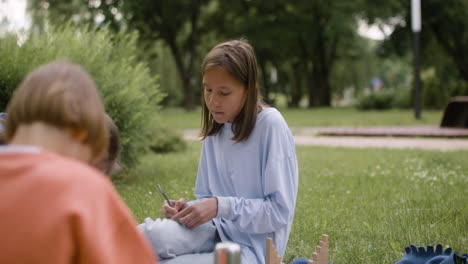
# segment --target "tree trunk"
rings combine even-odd
[[[325,40],[321,31],[320,30],[317,34],[315,46],[315,51],[312,57],[312,73],[309,79],[309,108],[323,106],[327,107],[331,106],[331,96],[329,74],[329,61],[326,56],[326,49],[324,43]]]
[[[308,108],[317,107],[327,107],[331,106],[331,93],[329,76],[329,72],[327,66],[328,66],[314,60],[314,63],[312,71],[308,76],[309,102]]]
[[[301,67],[300,63],[297,63],[293,64],[293,79],[290,83],[291,85],[290,98],[288,101],[288,106],[291,107],[299,107],[299,105],[303,95],[302,93],[303,89],[302,90],[303,82],[303,69],[301,69]]]
[[[175,40],[167,40],[176,64],[176,66],[180,76],[181,76],[184,94],[184,108],[190,110],[195,108],[194,100],[193,85],[192,77],[189,69],[184,66],[182,55],[178,48],[175,44]]]
[[[194,110],[196,106],[195,97],[194,86],[195,88],[195,82],[193,74],[192,74],[188,72],[183,77],[183,83],[185,95],[184,98],[184,108],[187,110]]]
[[[197,25],[198,19],[198,9],[194,9],[191,19],[191,27],[192,27],[190,35],[187,40],[189,49],[186,55],[187,59],[184,65],[184,56],[179,48],[176,43],[176,36],[173,34],[167,34],[166,41],[170,48],[176,64],[177,68],[182,80],[183,89],[184,93],[184,108],[187,110],[193,110],[196,106],[194,86],[195,88],[195,80],[193,68],[194,63],[194,59],[196,55],[196,47],[198,40],[198,29]]]
[[[451,57],[459,72],[461,77],[466,81],[468,81],[468,54],[465,48],[463,48],[464,44],[462,39],[457,37],[450,34],[445,34],[444,36],[443,29],[440,25],[434,24],[431,27],[436,39],[447,53]]]
[[[194,64],[196,53],[196,46],[198,42],[198,24],[197,26],[199,15],[199,4],[195,4],[192,10],[191,21],[191,32],[190,36],[188,40],[189,50],[189,55],[187,70],[187,77],[186,75],[187,80],[185,86],[186,87],[184,91],[186,92],[185,96],[185,103],[184,107],[189,110],[193,110],[197,104],[196,105],[195,98],[195,93],[194,89],[195,87]]]
[[[270,88],[268,80],[268,74],[266,68],[266,62],[263,58],[263,56],[258,56],[258,62],[260,69],[262,77],[263,87],[263,99],[267,104],[271,105],[270,94]]]

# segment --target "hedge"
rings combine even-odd
[[[25,76],[38,66],[60,58],[79,64],[89,72],[95,81],[102,96],[107,112],[114,120],[120,131],[122,150],[121,162],[125,167],[133,166],[137,163],[139,156],[148,150],[155,124],[150,124],[159,110],[159,104],[164,96],[159,89],[158,76],[152,76],[147,65],[137,59],[138,49],[137,42],[138,36],[136,32],[125,32],[113,33],[106,28],[78,27],[69,24],[61,27],[49,27],[46,32],[39,34],[31,34],[24,43],[20,43],[15,35],[7,35],[0,39],[0,111],[4,110],[11,94]]]

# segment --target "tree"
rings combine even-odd
[[[464,0],[447,0],[443,1],[439,0],[431,0],[422,3],[423,26],[427,26],[437,41],[445,51],[452,59],[454,63],[457,67],[460,75],[464,80],[468,82],[468,33],[466,29],[468,28],[468,21],[467,17],[468,11],[468,2]]]
[[[89,72],[99,89],[107,112],[113,119],[119,129],[122,147],[122,155],[121,160],[125,166],[132,166],[137,164],[139,158],[148,149],[148,145],[152,143],[155,129],[151,120],[158,115],[159,103],[162,97],[156,77],[150,73],[146,63],[139,60],[135,55],[138,49],[136,32],[128,33],[123,31],[116,34],[107,29],[87,28],[67,25],[58,27],[50,26],[41,35],[30,37],[20,47],[14,34],[0,39],[0,93],[0,110],[4,108],[16,88],[24,77],[35,68],[50,61],[65,58],[80,65]]]
[[[309,107],[322,106],[330,106],[332,88],[330,84],[331,73],[336,60],[347,55],[346,50],[354,40],[356,36],[357,21],[354,14],[359,10],[359,1],[350,2],[343,0],[332,1],[320,0],[300,0],[287,2],[278,0],[264,1],[253,1],[239,0],[237,5],[230,4],[229,15],[223,13],[224,25],[229,25],[230,28],[220,28],[224,34],[239,34],[247,37],[253,43],[257,53],[259,65],[267,95],[270,89],[267,82],[268,65],[275,67],[282,74],[295,71],[295,76],[290,76],[289,79],[295,79],[299,85],[304,77],[309,97]],[[302,89],[294,89],[291,101],[295,105],[301,97],[298,93]],[[294,67],[287,71],[286,67]]]
[[[203,22],[201,18],[203,14],[203,8],[207,6],[211,0],[183,0],[179,1],[165,0],[134,0],[125,2],[123,10],[129,26],[137,29],[141,32],[142,38],[146,41],[154,41],[161,38],[169,47],[173,56],[178,70],[181,77],[185,95],[184,98],[184,106],[188,109],[193,109],[197,103],[195,99],[195,76],[194,63],[197,56],[197,47],[200,42],[201,35],[203,32]]]
[[[285,46],[289,45],[289,41],[277,42],[276,39],[281,35],[286,35],[290,26],[285,19],[283,11],[285,5],[283,1],[274,0],[270,1],[241,1],[232,1],[227,4],[224,2],[218,1],[217,10],[226,10],[223,12],[217,12],[210,18],[213,21],[211,30],[218,36],[218,38],[223,40],[245,38],[251,43],[255,50],[259,71],[259,81],[263,95],[264,100],[270,104],[274,104],[274,99],[270,94],[275,91],[276,85],[271,80],[270,72],[275,71],[280,75],[277,79],[281,80],[285,79],[286,73],[283,64],[290,59],[290,50]],[[290,39],[286,37],[282,39]]]
[[[457,95],[468,95],[468,41],[468,34],[466,30],[468,23],[466,16],[468,8],[468,2],[463,0],[428,0],[421,3],[422,26],[421,37],[422,59],[423,102],[426,107],[434,107],[439,108],[445,105],[449,97]],[[383,56],[392,56],[396,54],[402,57],[412,54],[411,21],[410,2],[401,0],[392,2],[392,6],[388,4],[382,5],[393,12],[378,12],[386,9],[375,9],[370,12],[370,17],[378,17],[385,20],[397,18],[400,22],[395,24],[395,29],[389,37],[380,48]]]
[[[47,23],[51,23],[53,25],[60,25],[69,21],[72,21],[78,24],[95,24],[108,25],[112,30],[116,31],[121,28],[123,16],[120,10],[123,4],[123,0],[108,0],[104,1],[96,0],[28,0],[28,9],[30,12],[32,17],[32,21],[36,29],[43,31]]]
[[[468,49],[466,48],[468,44],[468,33],[466,29],[468,26],[468,21],[466,18],[468,7],[468,2],[463,0],[449,0],[445,1],[437,0],[432,0],[428,1],[423,1],[421,6],[422,20],[422,40],[423,48],[432,46],[424,44],[431,42],[434,37],[442,50],[451,58],[458,69],[460,75],[464,80],[468,81]],[[396,25],[395,29],[384,48],[392,48],[394,52],[400,55],[411,51],[411,30],[410,3],[405,1],[406,4],[400,4],[393,14],[394,17],[400,16],[403,22]],[[431,55],[434,49],[426,55]]]
[[[89,23],[107,25],[116,31],[122,27],[137,29],[140,33],[140,45],[150,53],[154,50],[151,46],[158,40],[163,40],[168,46],[175,61],[182,83],[184,91],[184,106],[188,109],[193,109],[198,102],[195,98],[195,78],[194,63],[197,56],[197,47],[200,41],[203,23],[200,18],[203,14],[203,7],[207,6],[211,0],[182,0],[178,1],[166,0],[134,0],[130,1],[116,0],[101,1],[97,0],[30,0],[29,6],[33,16],[33,20],[42,30],[46,20],[53,24],[60,24],[70,20],[79,23]],[[153,54],[145,54],[151,58]]]

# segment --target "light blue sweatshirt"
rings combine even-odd
[[[284,255],[292,223],[296,201],[298,185],[298,168],[295,150],[295,146],[291,132],[281,114],[274,108],[264,108],[258,115],[255,127],[249,138],[238,143],[232,140],[234,135],[231,129],[231,123],[226,123],[217,135],[207,137],[203,143],[196,184],[195,195],[198,200],[214,197],[218,198],[218,214],[214,221],[222,241],[230,241],[240,244],[242,248],[242,263],[246,264],[257,263],[265,263],[265,246],[267,237],[271,237],[280,255]]]

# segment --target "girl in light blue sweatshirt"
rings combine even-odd
[[[148,218],[139,227],[149,240],[162,263],[213,263],[213,250],[216,242],[233,242],[241,245],[241,260],[243,264],[265,263],[265,239],[271,237],[280,255],[284,254],[293,220],[298,186],[298,168],[293,138],[291,132],[282,116],[275,108],[269,107],[261,103],[257,81],[257,65],[254,50],[245,40],[233,40],[216,45],[205,57],[202,66],[203,88],[202,135],[203,143],[196,182],[195,195],[198,199],[187,203],[184,199],[171,201],[173,208],[166,201],[162,207],[166,219],[153,220]]]

